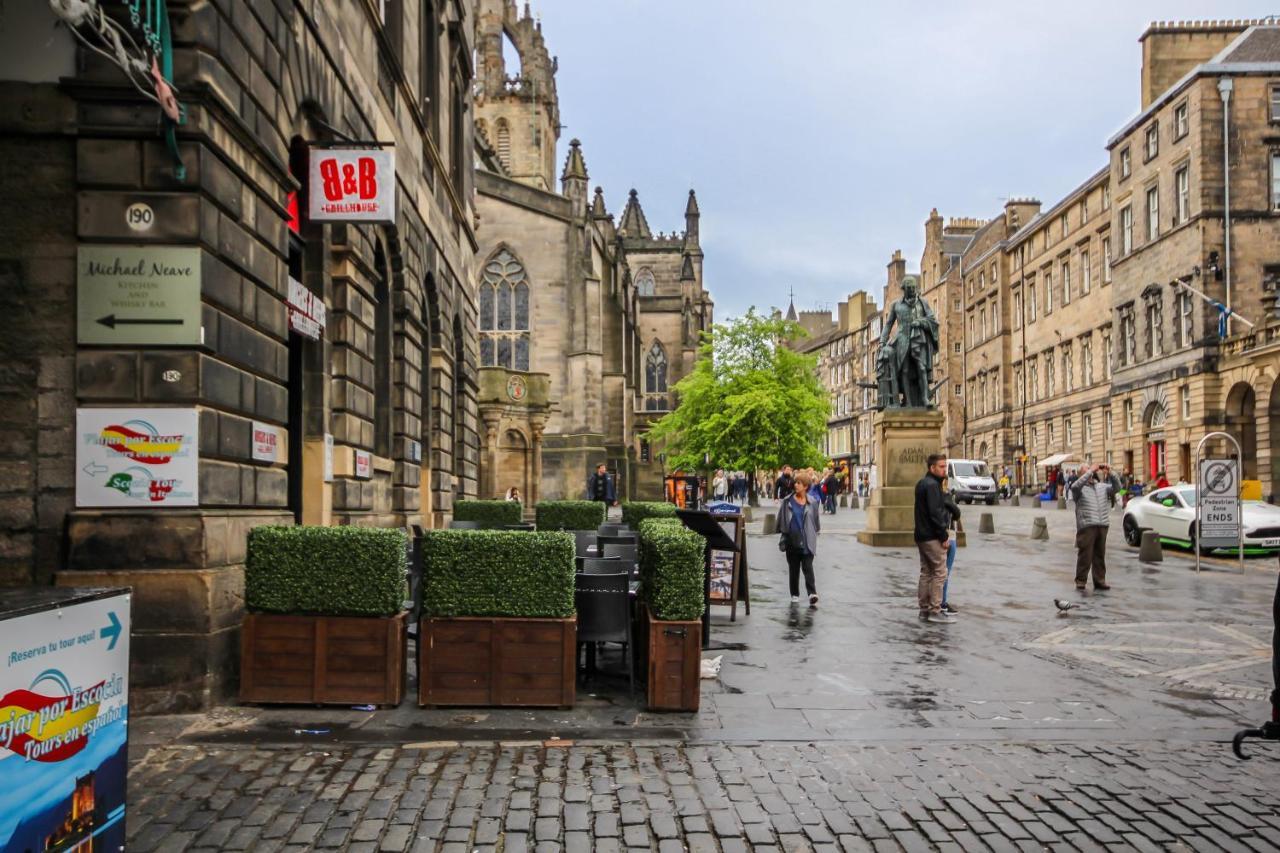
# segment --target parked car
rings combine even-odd
[[[1147,495],[1133,497],[1125,507],[1122,526],[1126,542],[1134,546],[1141,545],[1142,530],[1154,530],[1164,541],[1193,550],[1197,537],[1196,525],[1196,486],[1184,484],[1154,491]],[[1242,501],[1242,522],[1245,548],[1280,552],[1280,508],[1260,501]]]
[[[976,500],[983,501],[989,505],[994,505],[998,497],[997,485],[985,462],[980,460],[953,459],[948,461],[948,480],[952,497],[956,500],[971,504]]]

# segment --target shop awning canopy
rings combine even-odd
[[[1069,462],[1077,461],[1073,458],[1073,454],[1068,452],[1056,454],[1044,459],[1039,462],[1039,467],[1054,467]]]

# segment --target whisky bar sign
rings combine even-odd
[[[313,148],[310,153],[308,194],[310,200],[308,214],[312,221],[345,221],[395,223],[395,159],[394,148]]]
[[[105,245],[82,245],[77,250],[77,341],[82,344],[129,345],[198,345],[202,343],[201,312],[201,250],[195,247]]]

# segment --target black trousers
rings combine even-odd
[[[1278,582],[1276,594],[1273,604],[1273,620],[1274,624],[1273,639],[1273,657],[1272,661],[1274,688],[1271,698],[1273,709],[1273,720],[1280,723],[1280,582]]]
[[[792,597],[799,597],[799,577],[802,569],[804,575],[806,590],[808,595],[816,594],[816,586],[813,565],[813,555],[805,553],[803,549],[787,547],[786,556],[789,572],[790,593]]]

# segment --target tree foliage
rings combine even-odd
[[[672,468],[700,469],[708,457],[712,466],[744,471],[773,470],[785,465],[819,467],[825,461],[820,449],[829,411],[829,400],[816,375],[817,356],[799,354],[781,342],[805,336],[799,324],[779,318],[759,316],[753,307],[746,315],[715,326],[703,339],[694,370],[674,387],[680,404],[649,429],[649,440],[664,443]]]

